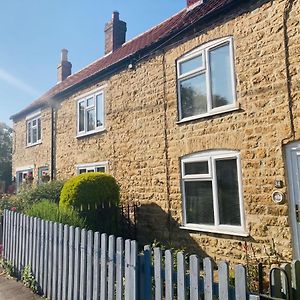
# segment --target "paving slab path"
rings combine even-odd
[[[15,278],[8,277],[3,271],[3,269],[0,269],[0,300],[31,300],[42,299],[41,297],[33,293],[30,289],[25,287],[22,282],[17,281]]]

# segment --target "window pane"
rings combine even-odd
[[[32,143],[36,143],[37,141],[37,127],[33,127],[35,128],[32,128]]]
[[[182,118],[188,117],[201,114],[207,112],[206,82],[205,74],[201,74],[191,78],[181,81],[180,84],[181,108]]]
[[[88,98],[87,101],[87,106],[89,107],[90,106],[94,106],[94,98],[92,97],[90,98]]]
[[[88,171],[86,172],[91,173],[96,172],[93,170],[95,169],[88,169]]]
[[[218,194],[219,210],[220,224],[233,225],[241,225],[240,214],[239,194],[238,189],[238,183],[237,170],[236,159],[232,159],[228,160],[220,160],[216,161],[216,168],[217,180]]]
[[[86,173],[86,169],[79,169],[79,174]]]
[[[93,109],[88,111],[87,112],[87,131],[90,131],[95,129],[95,110]]]
[[[84,131],[84,102],[80,102],[79,105],[79,132]]]
[[[38,140],[41,140],[41,120],[39,117],[38,122]]]
[[[185,189],[186,213],[186,219],[187,223],[203,224],[210,225],[214,225],[213,199],[212,192],[212,185],[211,181],[193,181],[184,183]]]
[[[197,56],[189,60],[185,61],[181,63],[180,64],[179,69],[180,75],[184,74],[199,68],[203,66],[202,55]]]
[[[32,126],[36,126],[36,120],[33,120],[32,122]]]
[[[206,161],[202,161],[198,162],[184,163],[184,173],[185,175],[202,174],[208,174],[209,172],[208,166],[208,162]]]
[[[27,140],[28,144],[30,144],[32,139],[31,134],[31,122],[28,122],[27,125]]]
[[[96,172],[103,172],[104,174],[105,171],[105,167],[96,167]]]
[[[210,50],[209,54],[210,66],[211,79],[212,99],[212,107],[214,108],[226,105],[233,103],[234,98],[232,88],[232,78],[231,71],[232,69],[230,55],[230,50],[229,43],[220,47]]]
[[[100,94],[96,96],[96,101],[97,115],[96,126],[98,127],[103,126],[104,117],[103,102],[103,94]]]

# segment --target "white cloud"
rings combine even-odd
[[[36,97],[40,95],[40,92],[13,75],[2,69],[0,69],[0,81],[3,81],[20,90],[32,96]]]

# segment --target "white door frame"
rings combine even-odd
[[[300,141],[296,141],[285,146],[286,169],[287,171],[289,202],[288,204],[289,208],[289,215],[291,227],[292,234],[293,252],[293,258],[300,260],[300,224],[297,220],[296,213],[296,205],[298,205],[298,209],[300,209],[300,165],[298,162],[298,157],[300,163]]]

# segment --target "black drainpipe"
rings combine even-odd
[[[55,142],[56,137],[55,130],[55,109],[54,105],[51,105],[51,180],[54,180],[55,178],[55,146],[56,140]]]

